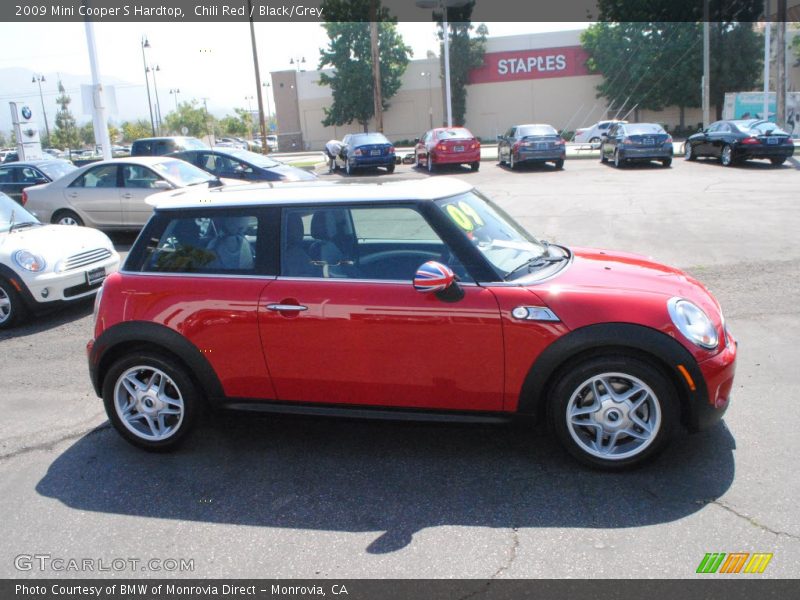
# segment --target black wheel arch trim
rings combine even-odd
[[[659,331],[645,326],[626,323],[604,323],[579,328],[560,338],[547,347],[536,360],[529,370],[521,390],[517,412],[534,416],[538,418],[543,418],[549,391],[557,379],[560,371],[566,367],[574,360],[599,354],[610,349],[619,352],[631,352],[656,359],[657,365],[675,385],[681,401],[681,417],[685,425],[692,431],[706,428],[720,419],[724,411],[716,409],[708,403],[708,393],[704,378],[694,357],[675,339]],[[689,385],[676,366],[683,365],[695,383],[695,390],[690,389]]]
[[[105,331],[95,340],[88,357],[90,376],[95,391],[98,397],[102,396],[103,381],[112,361],[119,355],[119,350],[123,348],[128,349],[136,345],[141,345],[164,351],[177,357],[189,370],[189,375],[197,382],[207,399],[216,400],[224,398],[223,388],[211,365],[198,348],[187,339],[170,328],[156,323],[140,321],[127,321],[113,326]]]
[[[2,279],[10,282],[21,298],[23,302],[28,309],[35,309],[38,303],[36,302],[26,284],[16,272],[6,265],[0,264],[0,279]]]

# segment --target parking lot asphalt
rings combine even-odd
[[[547,167],[512,171],[484,161],[478,173],[457,169],[444,173],[470,181],[538,236],[560,244],[612,248],[649,255],[687,270],[713,290],[740,345],[735,394],[723,424],[697,436],[681,433],[663,455],[643,469],[618,475],[587,470],[567,457],[547,433],[522,425],[444,425],[222,414],[202,426],[179,452],[153,456],[130,447],[110,428],[89,382],[84,349],[91,332],[91,302],[85,302],[0,334],[3,418],[0,422],[0,496],[4,502],[0,577],[103,576],[108,574],[17,570],[14,560],[19,554],[45,554],[65,558],[193,559],[195,570],[178,573],[123,571],[124,576],[345,578],[420,577],[524,578],[528,577],[691,578],[706,552],[766,552],[775,554],[762,577],[797,577],[800,554],[796,458],[800,307],[800,162],[794,158],[778,169],[761,162],[726,169],[711,161],[615,169],[591,160],[568,161],[563,172]],[[392,175],[365,173],[353,178],[358,181],[430,177],[404,164]],[[124,254],[134,236],[114,235],[115,243]]]

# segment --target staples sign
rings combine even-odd
[[[469,80],[470,84],[558,77],[566,77],[586,75],[590,74],[585,65],[588,55],[579,45],[570,47],[552,48],[537,50],[510,51],[490,53],[485,54],[483,67],[471,70]]]

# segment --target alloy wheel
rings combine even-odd
[[[123,425],[138,438],[153,442],[165,440],[171,437],[179,430],[184,418],[184,399],[175,381],[161,370],[152,366],[140,366],[130,367],[118,377],[114,390],[114,405],[118,416]]]

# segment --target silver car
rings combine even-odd
[[[610,127],[617,123],[627,123],[627,121],[619,120],[604,120],[598,122],[591,126],[586,128],[580,128],[576,129],[573,140],[576,143],[584,143],[599,144],[604,134],[607,134]]]
[[[222,182],[216,177],[182,160],[165,157],[131,157],[91,163],[53,182],[24,189],[22,201],[24,206],[43,222],[70,225],[84,225],[106,230],[119,229],[137,229],[142,227],[150,217],[153,208],[144,201],[153,193],[192,186],[216,187]]]

